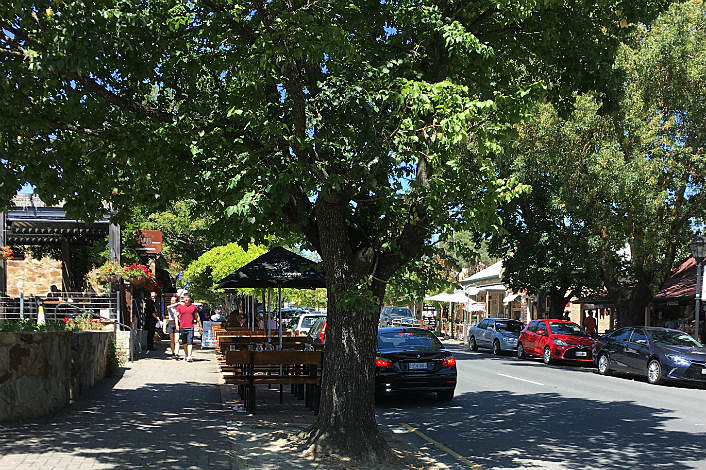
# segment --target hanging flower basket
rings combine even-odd
[[[109,261],[99,268],[98,269],[97,278],[100,282],[105,283],[115,283],[119,281],[122,277],[122,268],[119,264],[115,262]]]
[[[0,247],[0,261],[10,260],[14,258],[14,253],[12,249],[11,250],[9,246],[4,246]]]
[[[153,284],[154,280],[152,272],[147,266],[134,263],[131,265],[123,267],[121,272],[122,278],[134,288],[144,288]]]

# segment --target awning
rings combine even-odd
[[[511,295],[507,295],[503,300],[503,303],[509,303],[515,300],[519,295],[520,294],[509,294]]]
[[[453,293],[442,293],[432,296],[425,297],[426,301],[448,302],[455,303],[466,303],[470,301],[470,300],[462,291],[458,291]]]
[[[493,284],[492,285],[482,286],[478,286],[479,291],[482,291],[486,290],[491,291],[503,291],[507,290],[504,284]]]
[[[478,294],[480,289],[474,286],[470,286],[465,288],[465,294],[468,296],[474,296]]]

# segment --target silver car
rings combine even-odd
[[[479,347],[491,349],[494,355],[499,355],[504,351],[508,351],[512,352],[516,350],[520,333],[524,327],[524,323],[519,321],[501,318],[488,318],[483,320],[475,326],[469,329],[467,339],[470,350],[477,351]]]
[[[418,327],[421,326],[421,322],[415,317],[413,312],[409,308],[392,306],[387,306],[382,309],[379,322],[379,327],[402,326]]]

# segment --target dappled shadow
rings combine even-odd
[[[505,391],[484,391],[459,394],[449,403],[434,402],[431,395],[409,395],[387,398],[377,402],[377,414],[384,423],[408,423],[469,459],[488,468],[524,469],[529,467],[575,469],[597,468],[613,470],[658,468],[672,470],[704,468],[706,460],[706,449],[703,428],[695,428],[693,433],[668,429],[668,422],[674,419],[671,410],[648,407],[629,401],[604,401],[565,397],[555,393],[516,394]]]
[[[231,469],[231,464],[225,423],[227,417],[221,405],[219,385],[212,383],[201,383],[194,381],[179,382],[179,369],[170,372],[175,383],[158,383],[154,380],[141,383],[128,374],[118,386],[118,379],[106,379],[76,403],[50,417],[22,423],[3,425],[0,435],[0,456],[6,458],[2,462],[24,454],[24,465],[33,462],[28,468],[49,468],[53,457],[62,468],[103,468],[178,468]],[[185,368],[192,365],[182,363]]]

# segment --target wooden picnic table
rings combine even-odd
[[[247,410],[254,412],[256,408],[256,386],[264,384],[269,385],[280,385],[280,402],[282,402],[282,385],[288,385],[297,386],[297,392],[302,391],[300,398],[304,399],[307,406],[318,412],[318,407],[320,392],[320,373],[324,354],[320,351],[257,351],[239,350],[237,351],[226,351],[224,363],[231,368],[224,376],[225,383],[237,385],[241,396],[245,401]]]

